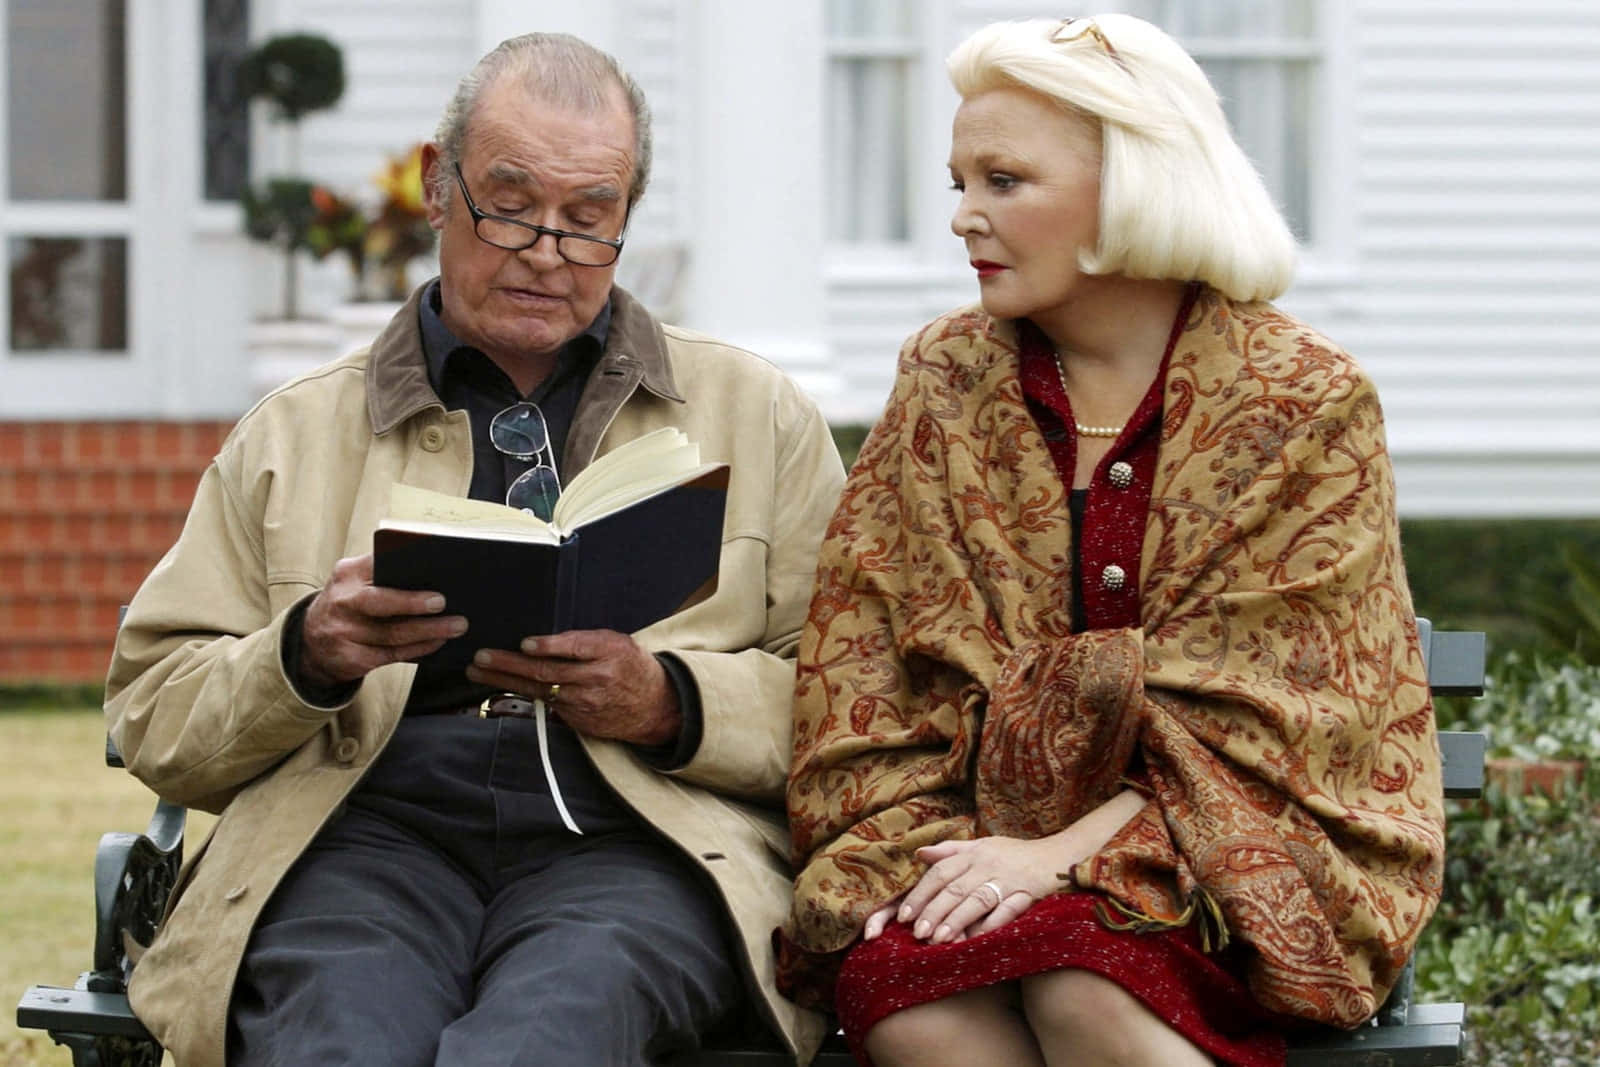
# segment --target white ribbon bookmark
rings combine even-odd
[[[572,832],[582,836],[583,832],[577,825],[571,816],[564,802],[553,768],[549,753],[546,720],[546,702],[542,699],[535,699],[534,703],[536,730],[540,756],[553,801],[564,824]]]

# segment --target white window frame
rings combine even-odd
[[[940,196],[949,135],[948,122],[958,102],[945,74],[943,57],[966,33],[991,20],[1037,16],[1038,10],[1004,0],[940,0],[915,4],[917,51],[908,180],[906,189],[911,233],[906,241],[873,244],[828,240],[825,259],[830,286],[897,281],[900,285],[941,283],[943,289],[927,301],[930,308],[950,294],[966,292],[950,285],[966,280],[965,263],[949,231],[949,214],[954,202]],[[1349,288],[1355,281],[1357,114],[1352,52],[1353,16],[1349,0],[1317,0],[1315,42],[1212,39],[1182,41],[1197,58],[1234,58],[1258,54],[1306,58],[1312,60],[1312,127],[1306,140],[1313,154],[1307,168],[1307,194],[1311,241],[1301,247],[1296,290],[1316,292]],[[1184,0],[1108,0],[1102,6],[1158,21],[1166,4]],[[847,43],[829,40],[825,48],[828,60],[851,53]],[[825,130],[825,151],[835,150]]]
[[[1355,241],[1354,175],[1356,103],[1350,51],[1351,15],[1349,0],[1318,0],[1314,6],[1315,22],[1314,39],[1274,38],[1177,37],[1196,60],[1265,59],[1304,61],[1310,63],[1311,125],[1306,140],[1311,157],[1306,160],[1307,204],[1310,239],[1301,246],[1296,285],[1300,290],[1348,287],[1354,281]],[[1167,9],[1185,0],[1123,0],[1118,8],[1162,25]]]
[[[913,288],[933,283],[948,285],[953,279],[966,280],[965,259],[959,243],[949,232],[949,215],[955,200],[944,195],[948,183],[940,177],[946,172],[950,120],[959,101],[949,83],[943,60],[956,41],[954,3],[919,0],[911,5],[912,28],[904,40],[864,42],[824,38],[825,60],[830,64],[837,58],[893,56],[909,59],[911,70],[909,91],[907,173],[904,191],[909,232],[904,240],[875,242],[826,239],[824,259],[826,280],[830,286],[887,284]],[[824,116],[824,150],[830,154],[837,149]],[[937,306],[938,297],[927,305]]]
[[[200,201],[199,0],[126,0],[126,192],[122,202],[10,201],[8,164],[0,158],[0,242],[16,236],[121,237],[127,241],[127,348],[122,351],[11,351],[9,285],[0,292],[0,418],[108,418],[152,415],[171,403],[173,383],[191,370],[173,356],[186,348],[184,294],[186,239],[196,222]],[[2,67],[7,51],[8,0],[0,0],[0,153],[8,147],[9,87]],[[229,212],[228,226],[237,227],[236,212]]]
[[[833,167],[847,152],[835,139],[840,131],[831,128],[829,109],[830,95],[826,88],[838,63],[901,60],[907,65],[908,76],[902,92],[909,128],[899,131],[904,140],[908,178],[902,194],[906,196],[905,237],[875,240],[840,238],[829,230],[825,236],[830,246],[869,256],[900,250],[914,239],[917,225],[915,202],[911,197],[910,171],[916,164],[915,155],[922,127],[919,114],[921,72],[927,60],[916,30],[923,21],[921,9],[913,5],[907,9],[914,26],[906,36],[888,35],[873,37],[836,37],[824,24],[824,132],[826,151],[824,188],[826,197],[835,191]]]

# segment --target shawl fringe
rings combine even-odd
[[[1146,914],[1125,905],[1114,898],[1105,897],[1096,903],[1096,914],[1100,922],[1109,929],[1121,932],[1149,933],[1180,928],[1196,923],[1201,942],[1202,951],[1208,954],[1222,951],[1230,944],[1231,938],[1220,907],[1212,895],[1203,889],[1197,889],[1189,897],[1185,908],[1175,917],[1169,919]],[[1120,919],[1113,917],[1113,911],[1120,915]]]

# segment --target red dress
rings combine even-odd
[[[1112,929],[1099,919],[1097,894],[1077,892],[1047,896],[1011,923],[970,940],[934,945],[914,939],[907,925],[893,922],[877,940],[855,944],[845,958],[838,977],[834,1003],[853,1054],[867,1064],[863,1043],[870,1028],[892,1012],[966,991],[1065,968],[1085,969],[1117,983],[1222,1065],[1241,1067],[1283,1067],[1287,1046],[1271,1015],[1256,1004],[1242,979],[1244,961],[1238,952],[1205,953],[1195,925],[1146,933]],[[1155,461],[1166,356],[1154,384],[1096,472],[1085,502],[1084,536],[1076,538],[1079,575],[1097,575],[1112,563],[1124,569],[1125,579],[1113,590],[1096,581],[1081,582],[1082,622],[1089,628],[1138,626],[1138,562]],[[1042,334],[1025,323],[1019,331],[1022,387],[1065,485],[1073,484],[1076,436],[1064,430],[1074,422],[1051,347]],[[1166,352],[1169,357],[1193,299],[1192,292],[1176,319]]]
[[[914,939],[907,925],[893,922],[877,940],[858,943],[845,958],[836,986],[836,1009],[853,1054],[861,1063],[870,1063],[862,1043],[873,1025],[895,1011],[962,992],[1064,968],[1080,968],[1107,978],[1128,991],[1195,1045],[1227,1067],[1283,1067],[1286,1055],[1286,1040],[1252,998],[1238,975],[1239,957],[1231,952],[1205,954],[1194,925],[1147,934],[1107,928],[1096,914],[1096,894],[1064,893],[1043,898],[1011,923],[969,940],[934,945]]]

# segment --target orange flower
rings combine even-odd
[[[424,213],[422,190],[422,144],[417,144],[404,154],[391,158],[374,178],[383,195],[382,211],[394,210],[408,214],[420,216]]]

